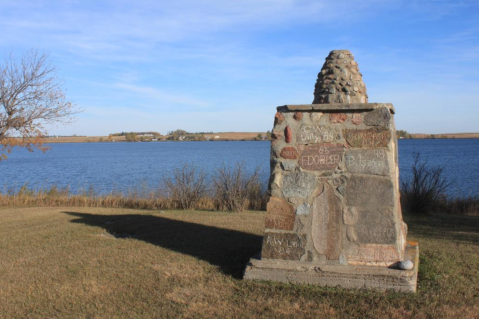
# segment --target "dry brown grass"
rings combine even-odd
[[[151,318],[190,318],[195,317],[242,318],[474,318],[479,312],[479,218],[441,215],[406,219],[410,227],[409,239],[419,241],[421,252],[419,289],[416,295],[407,295],[258,282],[242,281],[241,275],[248,258],[260,250],[265,213],[259,212],[247,212],[236,214],[216,212],[170,211],[163,213],[156,211],[70,207],[66,208],[0,208],[0,318],[30,317]]]

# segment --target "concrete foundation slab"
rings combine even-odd
[[[244,279],[249,280],[259,280],[274,281],[286,283],[319,285],[320,286],[349,288],[360,289],[372,289],[382,291],[409,292],[412,293],[416,292],[419,260],[419,245],[415,242],[408,242],[406,246],[405,255],[405,260],[409,260],[413,262],[414,266],[412,270],[400,270],[395,264],[389,267],[369,266],[339,265],[326,265],[309,262],[274,260],[262,260],[259,258],[251,258],[245,270]]]

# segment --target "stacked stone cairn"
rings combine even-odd
[[[364,288],[410,292],[416,292],[418,257],[418,243],[406,241],[407,227],[402,218],[399,193],[399,178],[396,135],[393,105],[388,103],[367,103],[368,98],[361,74],[352,54],[346,50],[334,50],[327,57],[316,83],[313,104],[303,105],[286,105],[277,108],[271,142],[271,176],[269,186],[270,195],[265,222],[265,232],[260,256],[252,258],[246,268],[244,278],[351,288]]]
[[[344,103],[348,104],[357,103],[368,103],[368,98],[367,91],[357,64],[352,53],[346,50],[335,50],[330,52],[319,74],[315,87],[313,104],[336,103]]]

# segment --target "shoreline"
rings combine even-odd
[[[110,140],[109,136],[59,136],[57,137],[48,137],[44,139],[44,143],[85,143],[108,142],[126,142],[125,136],[113,136]],[[267,139],[262,140],[257,138],[260,133],[266,135],[266,132],[227,132],[225,133],[213,133],[203,134],[207,141],[267,141]],[[410,133],[411,138],[399,138],[402,139],[479,139],[479,133],[451,133],[437,134],[415,133]],[[174,142],[193,141],[191,140],[176,141],[168,140],[169,135],[162,135],[155,141],[147,141],[150,142]]]

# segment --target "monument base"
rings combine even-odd
[[[264,280],[281,282],[285,283],[306,284],[322,286],[364,289],[371,289],[383,291],[389,290],[399,292],[416,292],[417,284],[419,256],[419,248],[417,243],[413,242],[408,242],[405,252],[405,260],[409,260],[413,262],[414,266],[412,270],[401,270],[395,266],[388,267],[341,265],[322,265],[312,262],[308,262],[277,260],[263,260],[256,258],[251,258],[245,269],[244,279],[251,280]]]

